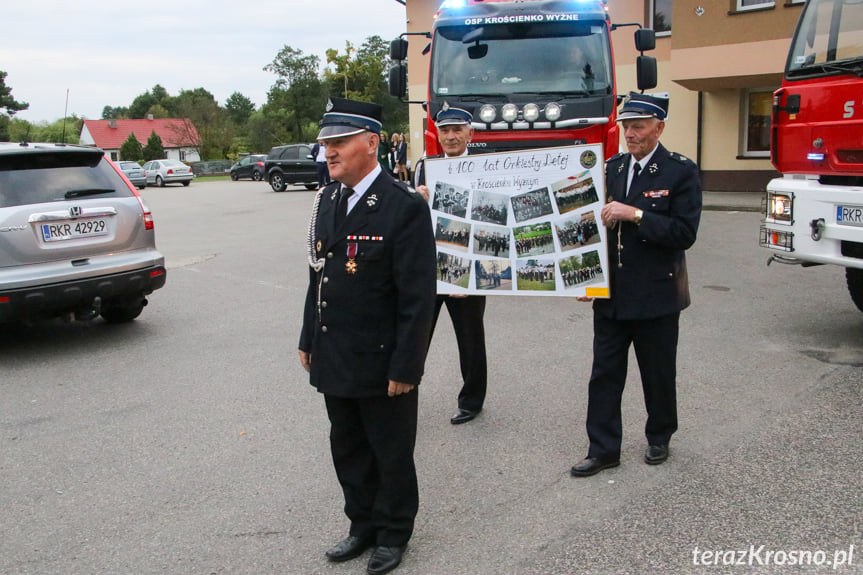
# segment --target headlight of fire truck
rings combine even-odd
[[[508,123],[512,123],[516,121],[518,116],[518,109],[516,105],[511,103],[503,105],[501,112],[502,117],[504,121]]]
[[[544,114],[547,120],[553,122],[557,121],[560,117],[561,113],[561,107],[557,103],[551,102],[545,106],[544,110]]]
[[[776,222],[789,223],[793,222],[793,195],[781,194],[767,191],[767,210],[766,217]]]
[[[481,121],[488,124],[494,121],[497,115],[495,107],[491,105],[487,104],[481,107],[479,113],[479,117]]]
[[[523,117],[525,121],[531,122],[535,122],[539,117],[540,112],[539,108],[536,104],[531,103],[524,105],[523,112]]]

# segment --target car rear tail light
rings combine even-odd
[[[143,215],[143,221],[145,225],[145,230],[154,230],[154,221],[151,213],[149,209],[143,202],[143,200],[135,187],[130,184],[131,190],[138,202],[141,208]]]
[[[165,272],[162,270],[155,270],[150,273],[150,278],[153,278],[158,277],[164,275]]]
[[[167,171],[167,175],[172,175],[173,173],[173,169],[169,168]]]
[[[0,303],[9,303],[10,299],[9,297],[0,297]]]
[[[262,167],[264,166],[264,162],[260,161],[259,161],[255,163],[257,164],[257,165]]]

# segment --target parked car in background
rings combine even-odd
[[[128,322],[139,316],[147,302],[146,296],[164,286],[166,279],[165,258],[155,247],[153,217],[136,190],[123,178],[118,167],[107,159],[101,149],[67,144],[0,143],[0,323],[56,317],[88,321],[100,315],[109,323]]]
[[[134,161],[118,161],[117,165],[130,181],[135,186],[140,189],[146,188],[147,182],[146,172],[144,170],[141,165]]]
[[[291,145],[278,146],[271,149],[266,159],[265,166],[267,180],[274,191],[279,192],[284,191],[288,184],[302,184],[309,190],[317,189],[318,183],[316,165],[311,153],[311,146],[304,144],[295,144]]]
[[[267,156],[266,154],[252,154],[242,158],[231,166],[230,171],[230,176],[233,181],[243,178],[250,178],[255,181],[259,181],[263,179],[265,174],[265,163]]]
[[[144,163],[143,168],[146,173],[146,182],[161,187],[169,183],[181,183],[185,186],[189,185],[194,177],[193,171],[190,167],[178,160],[168,159],[163,159],[159,160],[154,160]]]

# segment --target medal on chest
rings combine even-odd
[[[350,240],[347,244],[347,253],[346,272],[352,275],[356,273],[357,269],[357,264],[355,259],[357,254],[358,248],[358,243]]]

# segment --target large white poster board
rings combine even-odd
[[[582,296],[609,297],[606,233],[599,214],[604,201],[604,181],[602,147],[598,145],[581,145],[426,160],[425,171],[437,248],[438,294]]]

